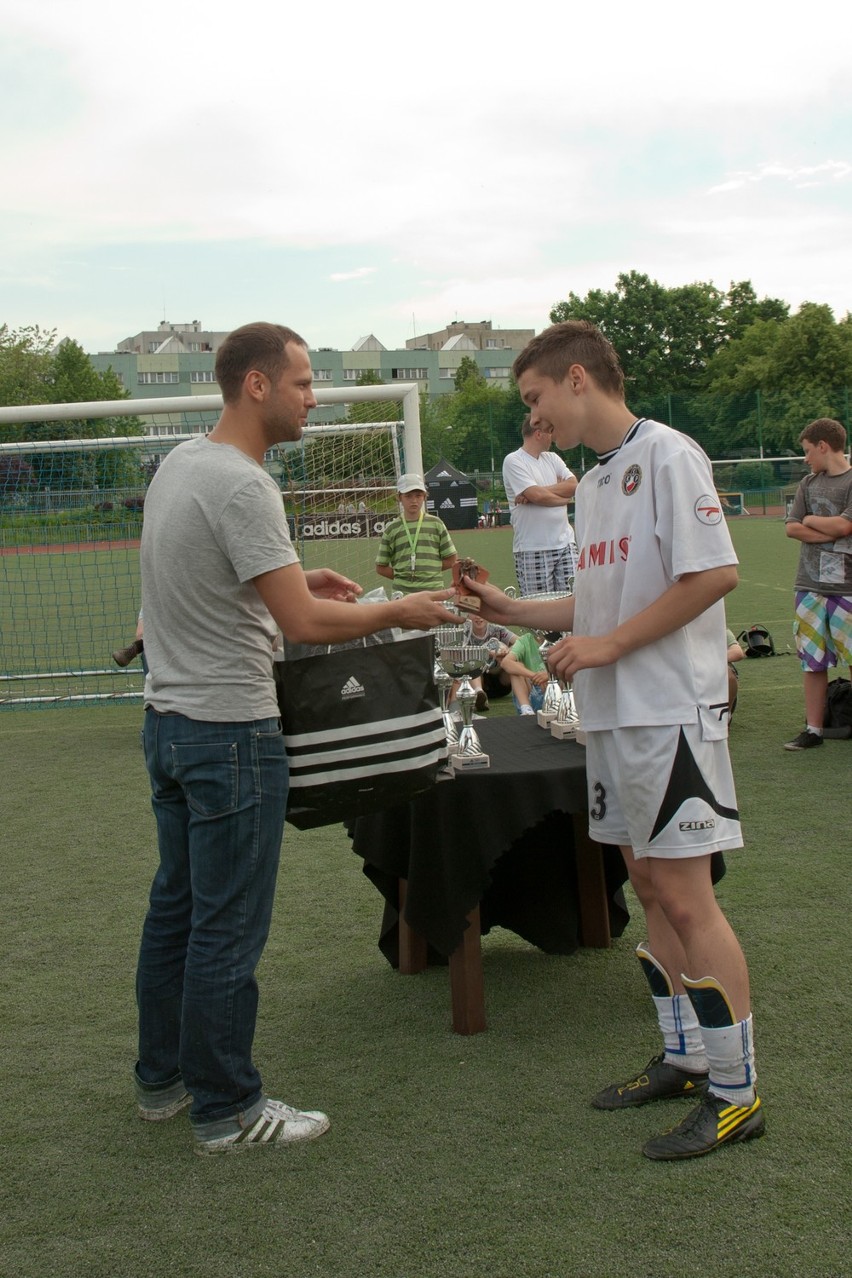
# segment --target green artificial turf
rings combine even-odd
[[[331,1114],[332,1130],[313,1145],[207,1160],[194,1157],[186,1114],[167,1124],[142,1124],[135,1116],[130,1078],[136,1037],[133,980],[137,944],[156,853],[136,705],[1,714],[3,893],[0,1053],[6,1086],[0,1177],[0,1273],[6,1278],[493,1278],[773,1278],[847,1275],[851,1153],[845,1069],[850,1056],[848,802],[852,742],[833,742],[805,755],[780,749],[802,722],[800,672],[794,656],[742,662],[740,702],[730,736],[747,848],[731,855],[718,893],[750,960],[766,1138],[686,1164],[651,1164],[640,1155],[641,1143],[685,1113],[676,1101],[619,1115],[594,1111],[587,1100],[598,1087],[640,1066],[658,1049],[654,1017],[633,948],[644,937],[638,911],[611,950],[548,957],[498,928],[483,941],[488,1031],[468,1039],[452,1034],[447,969],[404,978],[377,951],[381,903],[339,827],[286,834],[272,934],[259,971],[261,998],[255,1053],[271,1095]],[[778,520],[734,524],[743,582],[727,606],[732,627],[763,622],[783,654],[789,636],[795,554]],[[499,575],[510,570],[510,537],[500,532],[459,536],[460,552],[478,554]]]

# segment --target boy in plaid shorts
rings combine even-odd
[[[852,662],[852,468],[845,454],[846,431],[839,421],[825,418],[812,421],[800,435],[806,462],[812,473],[801,480],[786,522],[786,535],[802,543],[795,585],[795,640],[803,671],[806,726],[796,737],[785,743],[785,750],[797,751],[821,746],[829,667]]]

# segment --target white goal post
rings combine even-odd
[[[163,456],[179,442],[212,429],[223,406],[220,394],[70,404],[0,407],[0,533],[0,709],[111,702],[141,698],[143,674],[139,660],[121,669],[110,656],[133,640],[139,603],[138,547],[145,489]],[[306,568],[324,564],[354,578],[367,592],[383,585],[374,568],[377,541],[388,519],[397,515],[396,480],[403,471],[422,472],[419,389],[414,383],[346,388],[314,388],[319,411],[351,405],[347,417],[388,416],[389,420],[309,422],[299,443],[282,445],[269,451],[264,466],[280,486],[293,540]],[[69,423],[106,419],[114,433],[104,438],[43,439],[33,425],[56,422],[73,431]],[[145,434],[119,434],[114,427],[128,417],[142,424]]]

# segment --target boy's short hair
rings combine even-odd
[[[595,325],[583,320],[569,320],[551,326],[532,339],[514,361],[513,374],[516,382],[524,372],[533,369],[557,383],[563,382],[572,364],[580,364],[594,379],[600,389],[610,394],[624,396],[624,375],[617,355],[611,343]]]
[[[306,341],[290,328],[266,322],[254,322],[233,330],[218,349],[215,362],[215,377],[226,404],[235,404],[239,399],[243,383],[248,373],[253,370],[261,372],[273,382],[277,381],[290,362],[286,348],[289,342],[307,348]]]
[[[808,442],[814,444],[821,442],[825,442],[833,452],[846,452],[846,430],[838,420],[826,418],[821,418],[813,421],[804,429],[799,437],[799,443]]]

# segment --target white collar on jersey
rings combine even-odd
[[[604,465],[614,458],[622,448],[633,440],[642,426],[649,419],[641,418],[635,421],[628,430],[621,442],[617,447],[597,456],[599,464]]]

